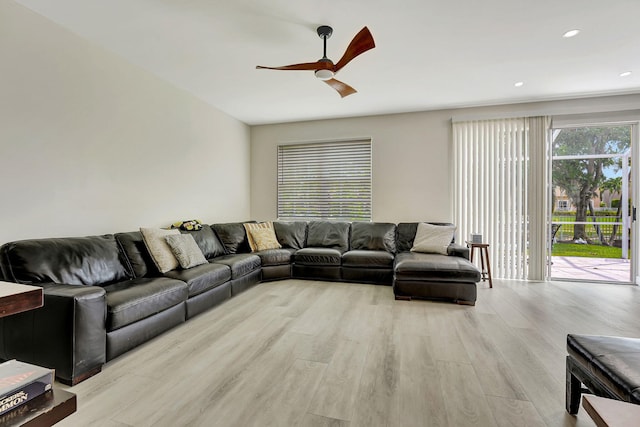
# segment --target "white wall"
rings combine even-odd
[[[80,38],[14,2],[2,1],[0,5],[0,243],[21,238],[87,235],[134,230],[141,226],[165,226],[176,220],[199,218],[208,223],[244,219],[250,216],[250,155],[248,126],[108,52]]]
[[[256,126],[251,128],[251,218],[263,220],[275,219],[277,214],[277,144],[285,142],[329,141],[355,137],[371,137],[373,145],[373,220],[394,222],[423,220],[453,221],[451,193],[451,119],[480,119],[540,115],[565,115],[602,112],[637,110],[640,106],[640,95],[626,95],[561,101],[554,101],[390,115]]]

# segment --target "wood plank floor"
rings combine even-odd
[[[576,418],[567,414],[564,408],[566,333],[640,336],[640,287],[625,285],[563,283],[542,283],[495,280],[493,290],[481,282],[476,307],[425,301],[395,301],[390,287],[355,284],[289,280],[259,285],[105,365],[102,373],[76,386],[66,388],[78,394],[78,411],[59,426],[410,426],[594,426],[582,408]]]

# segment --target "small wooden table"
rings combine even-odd
[[[64,390],[54,388],[0,416],[0,427],[16,426],[35,427],[46,427],[51,426],[73,413],[77,410],[77,398],[75,394]],[[9,282],[0,281],[0,318],[38,308],[44,305],[43,287],[18,284]]]
[[[43,287],[24,285],[15,283],[0,281],[0,317],[3,317],[22,312],[41,307],[43,306]]]
[[[466,241],[467,246],[470,248],[470,260],[473,264],[475,249],[479,249],[480,253],[481,267],[481,273],[482,281],[489,281],[490,288],[492,288],[492,282],[491,269],[489,255],[488,251],[489,245],[488,243],[481,243]]]
[[[640,425],[640,405],[630,403],[591,395],[583,395],[582,400],[583,407],[598,427],[633,427]]]

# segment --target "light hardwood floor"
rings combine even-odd
[[[58,425],[65,426],[414,426],[594,426],[582,408],[576,418],[564,412],[566,333],[632,336],[640,337],[640,289],[636,286],[568,283],[541,283],[494,280],[493,290],[483,283],[478,285],[478,300],[475,307],[428,301],[395,301],[390,287],[356,284],[289,280],[259,285],[107,364],[100,374],[70,389],[78,395],[79,411]]]

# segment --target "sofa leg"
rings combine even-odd
[[[566,402],[566,409],[568,413],[574,415],[578,413],[579,409],[580,400],[581,394],[581,381],[572,374],[570,366],[571,361],[569,357],[567,357],[566,366],[566,394],[565,398]]]
[[[395,300],[410,301],[412,300],[411,296],[399,295],[395,295]]]
[[[101,372],[102,365],[73,378],[70,380],[58,378],[55,379],[66,385],[74,386],[87,379]]]
[[[462,305],[475,306],[475,301],[459,300],[454,301],[459,305]]]

